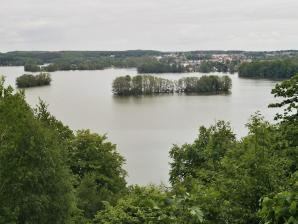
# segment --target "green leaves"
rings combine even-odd
[[[272,89],[272,94],[274,94],[274,97],[285,98],[284,100],[278,103],[274,103],[269,105],[269,107],[274,107],[283,108],[284,110],[284,114],[277,114],[275,118],[277,120],[282,119],[285,121],[296,121],[297,123],[298,117],[298,74],[287,80],[283,81],[281,84],[277,84],[273,90]]]
[[[32,110],[25,101],[22,93],[13,93],[11,87],[4,88],[2,81],[0,84],[0,134],[1,138],[0,147],[0,223],[26,223],[30,224],[41,223],[41,224],[66,223],[70,220],[74,207],[74,197],[71,182],[71,176],[64,160],[62,151],[63,147],[60,143],[56,132],[45,126],[35,117]]]
[[[135,186],[130,188],[129,193],[118,201],[119,202],[114,206],[107,205],[104,211],[98,212],[94,221],[95,224],[100,223],[130,223],[141,224],[145,223],[147,224],[151,223],[170,224],[188,224],[203,223],[203,214],[199,207],[191,204],[194,202],[189,194],[186,194],[178,196],[173,195],[164,188],[152,186],[144,187]]]
[[[125,179],[126,175],[126,171],[122,168],[124,164],[125,160],[116,150],[116,146],[106,140],[106,136],[102,136],[92,133],[88,130],[80,130],[74,138],[70,141],[68,149],[69,165],[76,180],[75,187],[78,200],[78,207],[83,210],[86,217],[92,219],[96,212],[104,208],[102,201],[107,201],[114,204],[126,190],[126,183]]]
[[[295,149],[289,149],[289,143],[283,133],[284,125],[272,125],[267,122],[258,113],[251,118],[247,126],[249,129],[249,134],[240,140],[236,140],[228,124],[224,122],[219,122],[209,128],[201,127],[198,138],[191,144],[186,144],[180,147],[174,146],[170,152],[171,157],[173,160],[171,164],[170,179],[175,193],[179,193],[187,191],[194,199],[194,206],[199,206],[203,213],[207,223],[259,223],[260,219],[257,213],[260,208],[259,200],[264,196],[281,191],[287,184],[288,176],[292,169],[295,160],[294,153]],[[270,199],[266,199],[263,203],[270,203]],[[294,128],[289,130],[293,133]]]
[[[176,146],[173,147],[170,152],[170,155],[173,160],[171,163],[170,180],[173,185],[183,182],[187,182],[188,178],[196,178],[200,181],[204,182],[208,182],[212,181],[214,174],[221,166],[220,161],[224,156],[227,151],[231,148],[235,141],[235,136],[232,132],[231,128],[229,124],[222,121],[218,121],[215,125],[210,127],[211,128],[200,127],[199,135],[193,144],[186,144],[180,147]]]

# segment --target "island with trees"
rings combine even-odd
[[[175,81],[155,76],[149,75],[139,75],[132,77],[128,75],[126,76],[122,76],[115,78],[112,84],[112,91],[114,95],[122,96],[137,95],[150,95],[168,93],[183,93],[190,94],[194,93],[199,94],[216,94],[227,93],[230,91],[232,84],[231,78],[227,76],[214,76],[214,75],[198,77],[188,77],[182,78],[177,81]]]
[[[50,85],[51,81],[51,77],[49,73],[47,73],[41,72],[41,73],[36,75],[30,74],[25,74],[21,76],[17,77],[16,82],[17,87],[20,88],[26,88],[39,86],[43,86]]]
[[[286,79],[291,77],[295,75],[298,71],[298,58],[294,58],[296,59],[289,59],[267,60],[255,61],[251,62],[243,63],[239,66],[239,70],[238,72],[240,77],[251,78],[255,78],[276,79]]]
[[[298,223],[298,111],[298,75],[277,85],[272,92],[277,100],[270,105],[285,111],[276,116],[276,123],[272,124],[267,121],[258,113],[252,116],[247,125],[250,133],[238,140],[229,123],[221,120],[209,127],[201,126],[194,142],[180,146],[174,145],[170,150],[170,186],[129,186],[124,178],[128,175],[124,169],[125,159],[118,151],[115,144],[108,141],[106,136],[99,135],[88,130],[80,130],[75,133],[68,127],[48,112],[46,104],[42,100],[36,108],[31,108],[25,100],[24,91],[15,91],[12,87],[4,85],[4,78],[0,80],[0,223],[23,224],[118,224],[127,223],[142,224],[146,223],[167,224],[216,224],[220,223],[241,224],[253,224],[266,223],[271,224]]]

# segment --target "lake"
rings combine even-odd
[[[169,165],[170,160],[168,156],[170,148],[175,144],[191,143],[197,136],[199,126],[213,124],[218,120],[230,121],[234,131],[239,139],[247,133],[246,124],[253,113],[260,111],[271,122],[277,110],[266,107],[275,100],[270,93],[276,82],[267,80],[241,79],[237,74],[229,75],[233,82],[232,93],[228,95],[170,95],[135,97],[116,97],[112,95],[111,84],[114,78],[118,76],[138,74],[135,69],[108,69],[98,71],[61,71],[51,73],[53,80],[51,86],[26,89],[26,99],[30,105],[35,106],[39,97],[49,103],[49,111],[58,119],[62,121],[74,130],[83,129],[89,129],[100,134],[107,134],[109,140],[116,144],[118,150],[126,159],[126,169],[129,175],[127,179],[129,184],[167,183],[168,179]],[[15,86],[15,78],[23,74],[23,67],[0,67],[0,74],[5,75],[7,83]],[[187,76],[198,76],[203,75],[198,73],[187,73],[185,74],[159,74],[158,76],[170,79],[177,79]]]

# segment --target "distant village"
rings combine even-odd
[[[181,65],[189,71],[194,71],[198,69],[202,63],[210,62],[208,63],[213,64],[219,63],[222,64],[228,64],[233,63],[238,65],[244,62],[251,62],[254,60],[265,60],[283,58],[290,58],[298,55],[298,51],[290,50],[286,51],[279,51],[261,52],[239,51],[228,51],[226,52],[222,51],[216,52],[218,51],[210,51],[188,52],[173,52],[167,53],[153,57],[160,61],[167,61],[172,63]]]

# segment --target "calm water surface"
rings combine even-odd
[[[260,111],[268,120],[272,120],[276,110],[267,108],[268,103],[275,101],[270,92],[277,82],[265,80],[240,79],[237,75],[230,75],[233,82],[232,94],[228,95],[199,96],[169,95],[141,97],[114,97],[111,92],[111,83],[115,77],[125,75],[136,75],[136,69],[108,69],[100,71],[61,71],[52,73],[52,86],[31,88],[26,90],[26,100],[34,107],[37,103],[39,97],[49,103],[49,110],[58,118],[74,130],[83,129],[89,129],[100,134],[107,133],[109,140],[116,144],[120,152],[126,159],[126,169],[129,173],[128,182],[132,184],[164,183],[168,182],[169,162],[168,153],[172,145],[192,142],[197,135],[198,126],[214,124],[216,120],[223,120],[230,121],[235,132],[239,138],[247,133],[245,126],[251,114]],[[24,74],[23,67],[0,67],[0,73],[6,76],[7,83],[14,85],[16,77]],[[178,79],[184,76],[200,76],[199,72],[189,74],[164,74],[159,76],[172,79]]]

